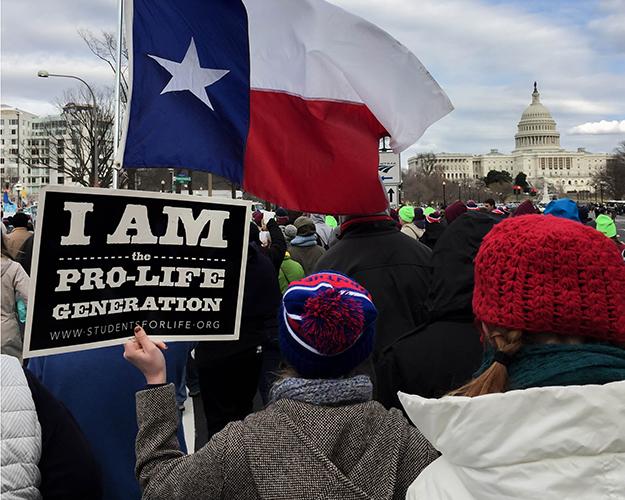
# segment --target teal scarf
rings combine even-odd
[[[508,390],[523,389],[533,387],[602,384],[625,380],[625,349],[614,347],[609,345],[592,343],[593,344],[552,344],[530,345],[523,346],[513,357],[513,362],[508,366],[509,383]],[[487,348],[482,366],[474,376],[478,376],[493,364],[494,349]]]

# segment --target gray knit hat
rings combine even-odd
[[[283,228],[283,232],[285,239],[289,244],[297,235],[297,229],[294,225],[290,224]]]

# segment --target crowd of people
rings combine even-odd
[[[159,342],[138,326],[126,345],[21,360],[33,237],[27,216],[16,214],[2,232],[2,498],[115,499],[231,498],[244,499],[502,499],[625,498],[625,246],[619,238],[614,216],[603,206],[583,206],[563,197],[540,209],[530,199],[511,209],[492,200],[455,202],[445,207],[403,205],[397,210],[350,216],[302,213],[277,207],[274,215],[255,210],[251,216],[240,337],[237,342]],[[185,442],[181,416],[188,396],[194,401],[195,443]]]

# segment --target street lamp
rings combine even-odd
[[[603,182],[601,182],[600,185],[600,195],[601,203],[603,206],[604,201],[603,186]]]
[[[161,192],[165,192],[165,180],[161,180]]]
[[[447,207],[446,206],[446,183],[443,179],[442,185],[443,197],[443,208]]]
[[[170,174],[170,191],[168,192],[174,193],[175,189],[175,180],[174,169],[170,168],[168,170]]]
[[[92,97],[92,114],[91,125],[92,147],[92,178],[93,176],[92,184],[95,188],[98,184],[98,158],[97,145],[96,130],[97,108],[97,104],[95,94],[89,85],[83,79],[73,75],[53,74],[45,70],[40,70],[38,73],[38,77],[46,78],[50,77],[71,78],[79,81],[85,85]]]

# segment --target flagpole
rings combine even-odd
[[[119,142],[119,138],[121,115],[120,90],[121,82],[122,61],[123,25],[123,0],[118,0],[118,13],[116,59],[116,67],[115,74],[116,78],[115,87],[115,117],[114,126],[113,149],[113,154],[114,162],[116,161]],[[114,163],[112,175],[112,189],[118,189],[118,169],[120,165]]]

